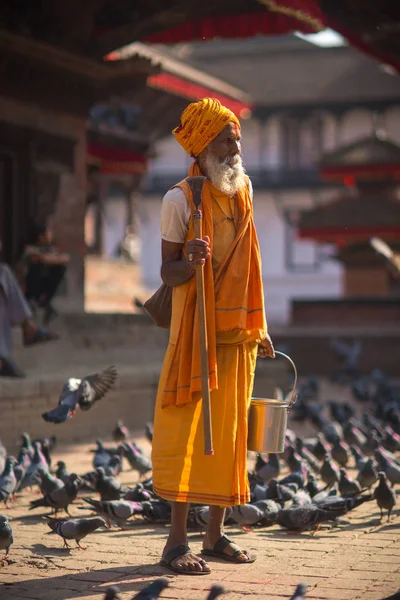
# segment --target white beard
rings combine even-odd
[[[208,152],[204,159],[204,165],[208,177],[217,189],[229,196],[233,196],[242,188],[246,185],[246,173],[243,165],[241,156],[237,155],[229,157],[222,161],[215,157],[212,152]]]

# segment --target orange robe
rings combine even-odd
[[[176,352],[180,333],[184,335],[181,322],[185,300],[185,284],[174,289],[173,302],[173,314],[170,337],[160,378],[155,411],[153,448],[152,452],[154,489],[158,495],[167,500],[218,505],[224,507],[247,503],[249,499],[247,468],[247,416],[252,391],[257,352],[257,341],[266,336],[266,327],[264,313],[258,329],[232,328],[228,330],[216,330],[216,382],[211,392],[211,407],[214,456],[204,456],[204,445],[201,391],[194,389],[189,401],[179,404],[179,379],[176,375],[175,404],[167,404],[171,386],[171,375],[177,368],[177,357]],[[228,220],[224,214],[233,215],[236,210],[232,201],[207,182],[213,196],[212,213],[212,274],[217,274],[238,234],[238,221]],[[217,292],[215,301],[217,310],[220,304]],[[194,236],[189,229],[188,239]]]

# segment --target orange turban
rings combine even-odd
[[[181,116],[181,124],[172,131],[176,139],[188,154],[194,158],[198,156],[208,145],[211,141],[217,137],[229,122],[234,122],[240,128],[239,120],[231,110],[223,106],[217,99],[209,98],[205,98],[197,102],[192,103],[184,110]]]

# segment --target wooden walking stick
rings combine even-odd
[[[197,305],[198,313],[198,318],[200,341],[201,374],[202,388],[202,402],[204,429],[204,449],[205,455],[214,455],[212,437],[211,410],[210,401],[209,374],[207,333],[206,324],[205,298],[204,285],[204,272],[203,265],[199,264],[196,268]],[[194,222],[194,233],[196,238],[202,239],[202,212],[199,207],[202,200],[202,190],[207,177],[201,176],[193,176],[186,179],[192,191],[193,201],[196,208],[193,214]]]

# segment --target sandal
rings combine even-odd
[[[169,551],[160,562],[160,566],[161,565],[179,574],[190,575],[207,575],[211,573],[211,570],[205,571],[196,571],[188,569],[184,567],[176,567],[171,564],[175,559],[191,552],[189,546],[185,544],[180,544],[174,548]],[[203,567],[206,563],[202,558],[199,562]]]
[[[224,552],[225,549],[229,544],[234,543],[226,535],[222,535],[217,541],[212,549],[203,549],[201,553],[202,554],[207,556],[211,556],[215,558],[219,558],[226,561],[231,562],[238,564],[243,564],[252,563],[256,560],[256,556],[251,554],[245,550],[237,550],[231,555]],[[247,556],[247,560],[238,560],[238,556],[241,554],[245,554]]]
[[[42,343],[59,339],[58,335],[45,328],[37,328],[33,336],[24,341],[24,346],[31,346],[40,343]]]

